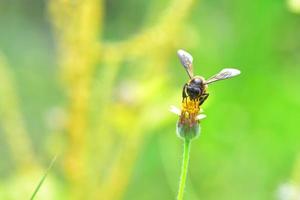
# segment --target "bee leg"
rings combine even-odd
[[[210,93],[205,93],[201,95],[199,99],[199,105],[202,105],[207,98],[208,98],[209,94]]]
[[[185,84],[183,88],[182,94],[182,98],[184,99],[188,97],[187,96],[186,90],[187,84]],[[182,100],[182,101],[183,101],[184,100]]]

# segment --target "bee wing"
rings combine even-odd
[[[190,78],[192,78],[194,76],[193,71],[193,64],[192,66],[193,61],[193,57],[187,52],[181,49],[177,51],[177,54],[179,58],[181,63],[184,67]]]
[[[209,84],[213,82],[226,79],[239,75],[241,73],[240,70],[231,68],[226,68],[222,70],[217,74],[213,76],[207,80],[206,80],[205,84]]]

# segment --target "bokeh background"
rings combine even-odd
[[[176,51],[180,48],[188,50],[194,57],[195,73],[208,77],[225,67],[237,67],[243,72],[239,77],[214,84],[209,87],[210,96],[203,108],[207,118],[201,122],[202,130],[200,138],[193,142],[185,199],[228,200],[265,200],[269,199],[292,200],[300,198],[300,78],[300,0],[249,0],[245,1],[205,0],[163,0],[51,0],[47,1],[35,0],[0,0],[0,199],[28,199],[54,156],[59,155],[36,199],[96,199],[111,200],[128,199],[133,200],[174,199],[177,191],[183,143],[175,135],[176,116],[168,111],[171,105],[180,106],[182,85],[189,79],[177,58]]]

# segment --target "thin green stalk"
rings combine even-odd
[[[39,182],[32,195],[30,199],[30,200],[34,200],[35,197],[37,193],[41,187],[49,172],[53,166],[56,160],[57,156],[57,154],[52,160],[45,173]]]
[[[186,180],[188,170],[189,156],[191,140],[188,139],[184,139],[184,148],[183,155],[182,166],[180,178],[179,187],[178,191],[177,200],[182,200],[183,198],[183,196]]]

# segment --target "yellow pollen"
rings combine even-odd
[[[188,97],[186,98],[184,98],[182,104],[182,115],[183,113],[186,117],[187,118],[191,115],[195,116],[199,113],[200,109],[199,104],[199,99],[191,99]]]

